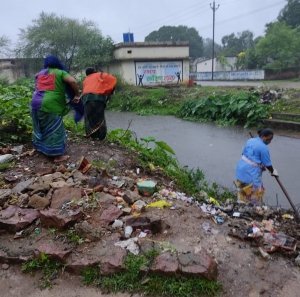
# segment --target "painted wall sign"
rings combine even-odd
[[[183,61],[158,61],[156,62],[136,62],[136,85],[142,86],[145,85],[171,84],[179,84],[182,80],[182,67]]]
[[[214,72],[214,79],[217,80],[263,80],[265,76],[265,74],[264,70],[250,70],[248,71],[220,71]],[[211,72],[196,72],[194,73],[190,73],[190,77],[191,77],[195,80],[211,80],[212,74],[211,76]]]

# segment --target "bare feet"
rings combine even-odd
[[[55,157],[54,162],[57,163],[59,163],[67,160],[71,157],[68,155],[63,155]]]

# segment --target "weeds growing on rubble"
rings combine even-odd
[[[5,163],[0,163],[0,171],[4,171],[9,168],[13,166],[13,163],[9,162],[3,162]]]
[[[190,195],[194,195],[196,199],[200,190],[204,190],[208,195],[225,201],[227,198],[234,199],[234,195],[229,190],[221,188],[215,183],[209,185],[205,178],[204,173],[199,169],[192,170],[180,166],[175,156],[173,149],[166,143],[162,141],[158,141],[152,137],[144,138],[137,140],[132,132],[128,130],[117,129],[112,131],[108,134],[108,141],[119,143],[121,145],[138,153],[139,163],[145,168],[152,171],[159,170],[163,172],[175,182],[179,189]]]
[[[41,288],[51,288],[52,286],[52,280],[57,277],[57,276],[59,272],[62,268],[62,264],[54,260],[49,258],[49,256],[43,253],[41,253],[39,257],[25,262],[22,265],[22,272],[28,273],[32,273],[39,270],[42,271],[43,275],[40,285]]]
[[[100,276],[99,268],[95,267],[91,267],[84,270],[82,274],[82,279],[85,285],[97,285],[104,291],[110,293],[125,291],[132,293],[143,293],[147,295],[156,296],[188,297],[205,296],[215,296],[221,289],[220,284],[214,281],[210,281],[198,278],[176,277],[157,275],[147,272],[158,252],[154,250],[152,250],[143,255],[135,256],[131,254],[128,255],[125,261],[125,266],[126,270],[124,272],[115,274],[108,276]]]

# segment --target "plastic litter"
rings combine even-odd
[[[139,253],[139,247],[136,243],[138,240],[138,238],[136,237],[123,241],[120,241],[115,243],[114,245],[126,249],[130,252],[135,255],[138,255]]]
[[[263,232],[258,227],[254,225],[255,226],[253,226],[249,228],[248,228],[247,232],[247,236],[252,238],[256,238],[261,237],[263,236]]]
[[[137,187],[140,194],[144,196],[151,196],[156,190],[156,183],[154,181],[150,180],[144,180],[137,182]]]
[[[241,216],[241,213],[239,212],[235,212],[231,215],[234,217],[238,217],[237,218]]]
[[[138,236],[139,238],[143,238],[147,236],[147,233],[142,231],[141,231],[139,235]]]
[[[137,200],[131,207],[132,211],[138,212],[142,212],[145,208],[146,207],[146,203],[145,202],[141,200]]]
[[[113,224],[112,223],[112,228],[117,229],[117,228],[121,228],[123,225],[123,221],[119,220],[115,220]]]
[[[37,228],[34,229],[34,233],[37,235],[40,235],[41,233],[41,229],[37,227]]]
[[[264,259],[270,260],[271,258],[271,257],[267,252],[262,249],[264,248],[259,247],[258,249],[261,255]]]
[[[290,214],[283,214],[282,217],[284,219],[292,219],[290,220],[294,219],[294,216]]]
[[[287,251],[296,251],[297,241],[296,239],[285,234],[280,232],[281,233],[265,233],[263,237],[264,239],[265,244],[267,244],[271,246],[269,249],[270,252],[277,251],[275,250],[281,249]]]
[[[151,203],[146,206],[148,209],[148,207],[159,208],[161,209],[165,207],[170,207],[173,205],[165,200],[158,200],[160,201],[156,201]]]
[[[85,173],[91,168],[92,164],[83,156],[83,158],[82,156],[79,162],[79,165],[78,170],[82,172],[83,174]]]
[[[215,198],[211,197],[209,197],[208,202],[214,205],[219,206],[220,206],[220,204]]]
[[[125,233],[124,231],[125,238],[129,238],[131,235],[133,231],[133,228],[130,226],[126,226],[125,229]]]
[[[12,161],[14,158],[15,157],[11,154],[3,154],[5,155],[0,155],[0,163],[4,163]]]
[[[218,224],[223,224],[225,220],[224,217],[218,215],[214,215],[212,218],[215,223]]]

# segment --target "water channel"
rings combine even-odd
[[[233,184],[235,173],[235,166],[241,154],[242,147],[249,136],[249,130],[235,127],[220,127],[210,124],[196,123],[182,120],[172,116],[141,116],[131,113],[107,112],[106,117],[109,130],[110,129],[120,128],[127,129],[130,123],[129,129],[135,132],[138,138],[149,136],[153,136],[158,140],[162,140],[166,142],[173,148],[176,153],[176,157],[182,166],[188,166],[190,169],[195,168],[200,168],[204,172],[207,179],[210,182],[214,181],[232,190],[236,190]],[[298,195],[300,188],[300,138],[277,135],[275,130],[275,136],[270,146],[271,159],[274,167],[278,170],[282,184],[284,185],[292,200],[296,205],[300,204],[300,195]],[[281,189],[274,178],[267,172],[265,172],[263,178],[266,190],[265,197],[265,202],[270,205],[279,205],[283,207],[289,208],[290,206]],[[252,129],[252,134],[255,135],[256,131]]]

